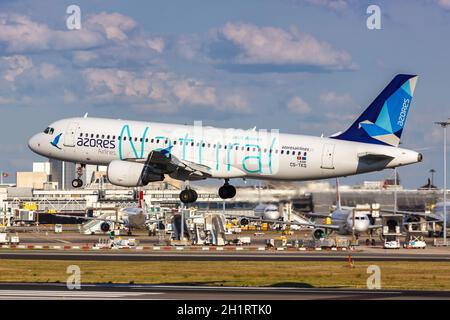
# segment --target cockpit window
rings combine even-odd
[[[46,134],[52,135],[54,132],[54,128],[48,127],[44,130],[45,135]]]

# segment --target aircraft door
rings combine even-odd
[[[333,144],[325,144],[323,148],[321,168],[326,169],[334,169],[334,151],[335,145]]]
[[[75,137],[78,126],[78,123],[75,122],[71,122],[67,127],[64,136],[64,146],[69,147],[73,147],[75,146],[76,136]]]

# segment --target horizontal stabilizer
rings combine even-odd
[[[391,160],[395,158],[392,156],[387,155],[383,154],[379,154],[366,152],[364,153],[362,153],[358,154],[358,158],[362,160],[369,161],[374,161],[374,162],[378,161],[382,161]]]

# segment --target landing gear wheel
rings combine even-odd
[[[179,197],[181,202],[186,203],[184,204],[196,202],[195,201],[197,200],[198,196],[196,191],[191,189],[186,189],[182,191],[181,190]]]
[[[219,188],[218,193],[220,198],[224,199],[228,199],[233,198],[236,194],[236,188],[226,182],[223,186]]]
[[[375,239],[372,239],[371,241],[371,245],[374,246],[376,245]]]
[[[72,187],[77,188],[78,188],[82,187],[83,183],[84,182],[80,179],[75,179],[73,180],[72,181]]]

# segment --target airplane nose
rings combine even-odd
[[[39,134],[37,134],[35,135],[29,139],[28,143],[28,147],[34,152],[37,152],[40,146],[39,138]]]

